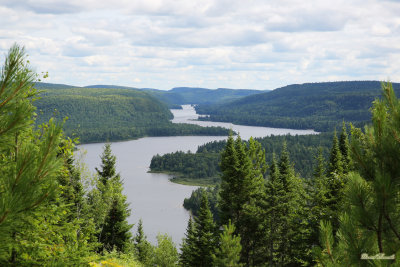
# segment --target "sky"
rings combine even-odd
[[[44,82],[67,84],[81,86],[99,84],[108,84],[147,88],[167,89],[180,86],[215,88],[260,89],[273,89],[293,83],[359,80],[386,80],[400,82],[400,0],[320,0],[244,0],[91,0],[0,0],[0,58],[3,65],[5,55],[12,44],[16,43],[25,47],[30,61],[36,72],[49,72],[49,77]]]

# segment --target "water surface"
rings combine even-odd
[[[185,136],[187,137],[148,137],[130,141],[118,142],[113,142],[111,147],[114,154],[117,158],[117,170],[121,175],[124,182],[124,190],[132,211],[128,221],[136,226],[139,219],[143,220],[144,231],[151,243],[155,244],[157,233],[168,233],[176,244],[180,244],[186,230],[187,222],[190,215],[182,206],[184,198],[189,197],[191,193],[196,187],[176,184],[169,181],[170,175],[148,173],[149,166],[153,155],[174,152],[179,150],[195,152],[199,145],[216,140],[222,140],[227,137]],[[229,123],[198,121],[192,121],[198,116],[190,105],[185,105],[182,110],[171,110],[174,115],[173,122],[178,123],[187,122],[207,126],[220,126],[232,129],[240,134],[243,139],[247,139],[251,136],[260,137],[269,135],[298,134],[310,134],[315,132],[311,130],[296,130],[234,125]],[[80,148],[87,151],[84,161],[93,172],[100,164],[100,156],[103,150],[104,143],[80,145]]]

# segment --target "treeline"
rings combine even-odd
[[[391,84],[383,84],[383,99],[374,102],[372,110],[373,118],[371,126],[367,126],[364,131],[352,125],[350,142],[345,127],[339,137],[334,135],[328,161],[320,153],[317,158],[313,176],[310,180],[305,180],[296,175],[285,143],[280,154],[272,153],[272,162],[267,166],[264,151],[260,143],[252,139],[246,144],[239,138],[229,137],[221,156],[221,183],[219,188],[205,190],[200,188],[194,192],[199,207],[195,219],[202,222],[194,227],[189,223],[181,256],[189,262],[186,266],[382,266],[395,266],[399,265],[400,241],[399,193],[400,161],[400,142],[398,138],[400,131],[400,101],[396,98]],[[216,200],[216,210],[219,220],[213,220],[213,215],[203,216],[212,213],[207,200],[211,195],[211,202]],[[220,227],[224,229],[231,228],[230,235],[216,239],[218,235],[214,231]],[[219,244],[217,255],[222,251],[225,256],[222,265],[212,247]],[[192,251],[201,251],[201,260],[196,255]]]
[[[166,136],[189,135],[227,135],[228,130],[218,127],[201,127],[196,125],[184,124],[174,124],[169,121],[173,118],[172,113],[168,110],[167,106],[156,99],[147,93],[139,90],[128,89],[70,88],[65,88],[61,86],[53,88],[45,87],[39,100],[35,101],[38,115],[37,120],[38,124],[48,121],[52,117],[62,121],[65,117],[69,117],[64,124],[64,130],[67,136],[80,138],[81,142],[86,143],[93,142],[116,141],[131,139],[147,136]]]
[[[229,122],[246,125],[263,126],[283,128],[308,129],[313,129],[317,131],[332,131],[334,127],[339,127],[342,121],[352,122],[355,125],[360,126],[371,120],[371,117],[368,111],[371,106],[372,101],[380,96],[380,82],[376,81],[352,81],[350,82],[333,82],[317,83],[295,84],[276,89],[271,92],[248,96],[222,105],[200,105],[196,106],[196,111],[200,114],[205,114],[210,116],[200,118],[203,120],[207,120]],[[393,84],[395,91],[400,91],[400,84]]]
[[[200,185],[214,185],[220,181],[220,155],[226,144],[226,141],[213,141],[198,147],[196,153],[178,151],[174,153],[168,153],[161,156],[157,155],[152,158],[150,166],[150,170],[156,172],[162,172],[174,174],[172,181],[188,183]],[[322,133],[317,135],[299,135],[293,136],[289,135],[283,136],[270,136],[256,139],[261,145],[266,152],[266,157],[269,164],[272,160],[272,152],[279,154],[282,152],[283,143],[287,143],[287,149],[291,156],[295,171],[302,177],[307,179],[312,177],[315,164],[315,158],[321,149],[324,158],[328,158],[333,133]]]

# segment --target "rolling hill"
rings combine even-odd
[[[314,129],[318,131],[329,131],[341,124],[342,120],[359,124],[370,121],[370,114],[369,109],[372,105],[372,101],[381,95],[381,83],[377,81],[350,81],[348,82],[331,82],[315,83],[295,84],[276,89],[267,93],[263,93],[249,96],[227,103],[221,105],[213,104],[203,104],[196,107],[197,113],[210,115],[202,119],[207,120],[229,122],[239,124],[274,127],[284,128],[307,129]],[[396,92],[399,93],[400,89],[400,83],[393,83]]]

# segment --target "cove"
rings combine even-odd
[[[155,155],[174,152],[179,150],[196,152],[198,146],[211,141],[227,139],[226,137],[216,136],[179,136],[177,137],[147,137],[135,140],[120,142],[112,142],[112,152],[117,158],[117,169],[124,183],[124,193],[127,197],[131,210],[130,223],[135,225],[132,229],[136,231],[137,222],[142,218],[144,231],[148,239],[152,244],[156,244],[156,237],[158,233],[166,233],[170,235],[178,247],[185,233],[188,219],[190,215],[182,206],[184,198],[189,197],[192,191],[198,187],[176,184],[169,181],[170,176],[166,174],[154,173],[148,173],[151,158]],[[198,116],[190,105],[184,105],[182,110],[171,110],[174,115],[173,123],[192,123],[204,126],[221,126],[240,133],[242,139],[247,139],[251,136],[260,137],[271,135],[300,134],[317,134],[312,130],[297,130],[235,125],[228,123],[201,121],[194,121]],[[95,172],[95,168],[100,166],[100,157],[105,143],[79,145],[80,149],[87,152],[84,161],[91,172]]]

